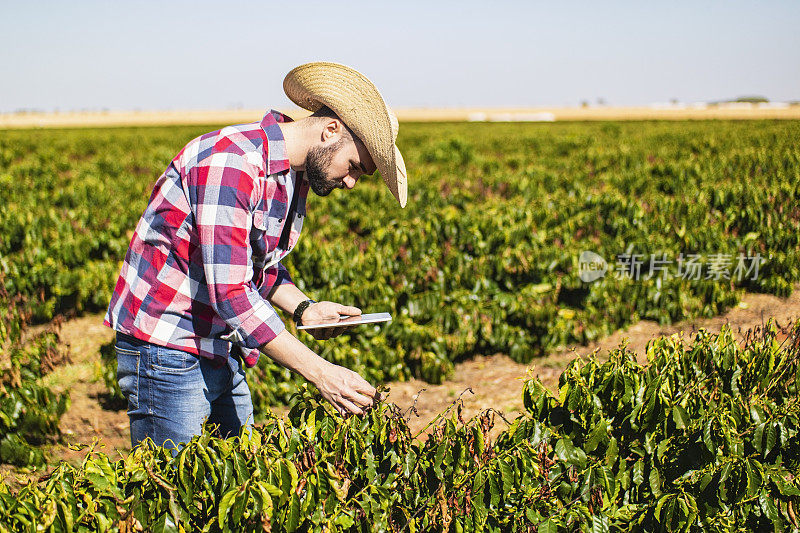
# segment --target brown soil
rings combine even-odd
[[[764,294],[746,294],[740,304],[722,315],[708,319],[698,319],[662,326],[655,322],[644,320],[587,346],[572,346],[526,364],[516,363],[506,355],[498,354],[475,358],[457,365],[453,377],[440,385],[433,385],[417,380],[390,384],[389,400],[406,410],[414,404],[414,398],[419,394],[416,405],[418,416],[411,414],[409,422],[413,433],[422,431],[436,415],[449,407],[458,397],[463,404],[462,417],[466,419],[487,408],[493,408],[512,420],[522,409],[522,382],[528,373],[539,377],[551,391],[557,390],[560,373],[576,357],[589,355],[596,351],[599,358],[605,358],[608,352],[627,340],[627,349],[637,354],[639,361],[643,363],[647,343],[653,338],[677,333],[687,339],[700,328],[718,333],[723,325],[729,324],[740,340],[747,329],[764,324],[770,316],[782,325],[800,316],[800,284],[789,298],[781,298]],[[499,417],[496,421],[495,433],[505,427]]]
[[[749,328],[763,324],[772,316],[782,325],[800,316],[800,284],[788,299],[762,294],[746,294],[740,305],[715,318],[692,320],[667,326],[648,321],[642,321],[589,346],[576,346],[554,352],[529,364],[520,364],[501,354],[482,356],[457,364],[453,377],[440,385],[431,385],[419,380],[390,383],[389,399],[405,411],[416,402],[417,416],[409,412],[412,433],[423,432],[434,417],[449,407],[460,397],[463,402],[463,415],[465,419],[487,408],[496,409],[511,419],[522,409],[521,394],[522,380],[529,372],[540,377],[551,390],[555,390],[560,372],[574,358],[598,351],[601,358],[626,340],[628,348],[642,357],[648,341],[655,337],[677,333],[687,337],[702,327],[716,333],[727,323],[740,335]],[[128,420],[125,411],[112,408],[106,401],[106,387],[96,372],[100,362],[99,347],[113,338],[112,331],[102,325],[102,315],[88,315],[63,322],[60,336],[69,347],[72,362],[55,371],[47,377],[56,387],[70,390],[71,406],[61,420],[60,427],[64,435],[64,443],[55,445],[50,452],[54,461],[61,459],[74,463],[79,462],[87,452],[70,449],[69,443],[90,444],[95,438],[99,439],[97,448],[115,458],[130,450],[130,442]],[[6,467],[0,470],[0,479],[8,471]],[[505,425],[498,419],[497,432]]]
[[[69,347],[75,371],[69,387],[71,401],[71,405],[61,420],[60,427],[65,437],[65,444],[91,444],[94,438],[99,438],[105,447],[100,449],[115,458],[118,451],[130,451],[129,421],[125,410],[108,408],[107,389],[103,379],[98,377],[100,362],[99,347],[113,339],[113,331],[102,325],[103,315],[90,315],[64,322],[60,333],[61,337]],[[68,461],[80,460],[86,453],[72,450],[65,446],[57,446],[52,454]]]

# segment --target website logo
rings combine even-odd
[[[579,278],[584,282],[592,282],[605,276],[605,275],[608,270],[608,263],[599,254],[589,251],[582,251],[579,257]]]

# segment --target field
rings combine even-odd
[[[393,110],[401,122],[486,121],[504,122],[517,121],[582,121],[641,120],[738,120],[768,119],[800,120],[800,105],[734,103],[717,105],[673,105],[626,107],[603,106],[568,107],[506,108],[401,108]],[[230,124],[254,121],[263,116],[264,110],[239,109],[231,110],[115,111],[94,111],[53,113],[41,112],[0,113],[0,129],[20,128],[140,126],[202,124]],[[304,110],[296,108],[281,110],[296,119],[309,114]]]
[[[228,444],[206,435],[175,462],[157,452],[143,452],[116,464],[93,452],[81,467],[62,466],[47,480],[29,485],[13,498],[11,485],[0,485],[0,523],[23,524],[38,517],[52,524],[150,524],[151,529],[263,527],[365,529],[371,522],[396,531],[403,527],[506,530],[513,523],[547,531],[571,528],[753,529],[769,523],[794,528],[800,486],[792,475],[798,451],[797,334],[790,326],[761,328],[745,338],[730,329],[655,340],[638,355],[619,347],[565,368],[573,346],[583,353],[618,342],[621,329],[648,323],[648,337],[727,313],[741,313],[766,298],[765,316],[740,321],[748,327],[775,315],[786,326],[797,308],[796,284],[800,281],[800,123],[795,121],[647,121],[580,123],[405,123],[398,140],[410,171],[409,206],[401,211],[376,177],[361,180],[355,190],[310,199],[304,235],[286,264],[296,283],[312,296],[392,312],[393,323],[323,342],[300,337],[324,357],[354,369],[376,384],[392,384],[392,398],[405,408],[420,385],[441,388],[422,425],[385,404],[364,420],[342,421],[325,411],[288,371],[262,361],[248,376],[260,422],[259,443]],[[186,141],[215,127],[195,126],[0,131],[0,253],[3,319],[0,394],[0,463],[47,466],[60,457],[76,459],[56,443],[90,435],[79,427],[82,414],[112,412],[123,428],[111,345],[93,341],[122,258],[155,179]],[[456,407],[427,423],[460,393],[454,383],[478,388],[500,367],[518,375],[531,363],[546,370],[544,380],[507,378],[469,412]],[[605,259],[606,275],[587,282],[583,252]],[[63,329],[87,351],[70,354],[52,321],[68,317]],[[95,398],[75,393],[69,408],[70,385],[89,382],[96,371]],[[509,421],[492,425],[486,413],[461,420],[484,407],[499,407]],[[82,493],[97,503],[78,520]],[[664,459],[697,453],[699,463]],[[417,405],[425,415],[425,393]]]

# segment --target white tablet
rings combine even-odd
[[[390,314],[385,312],[380,313],[371,313],[354,316],[340,316],[340,320],[316,324],[302,325],[296,328],[299,330],[325,328],[356,325],[362,324],[377,323],[391,321],[392,319]]]

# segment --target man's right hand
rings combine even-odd
[[[372,404],[377,394],[376,389],[355,372],[344,367],[333,364],[317,355],[289,332],[284,330],[271,341],[261,347],[261,351],[277,363],[298,373],[317,387],[325,399],[330,402],[341,415],[352,413],[361,414]]]
[[[357,373],[347,368],[326,362],[329,366],[314,383],[321,393],[323,397],[331,403],[341,415],[349,413],[361,414],[373,404],[377,392],[375,388],[371,385]]]

